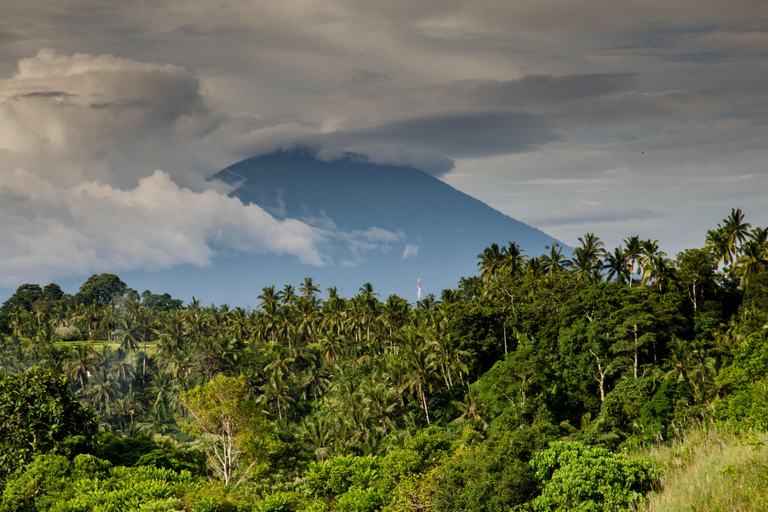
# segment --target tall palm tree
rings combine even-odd
[[[745,216],[741,209],[742,208],[731,209],[731,212],[724,222],[723,228],[727,234],[730,245],[734,254],[738,252],[738,251],[748,238],[751,224],[744,221]]]
[[[658,258],[662,258],[666,257],[666,253],[665,253],[659,249],[658,240],[652,240],[648,240],[642,241],[642,245],[643,251],[640,260],[640,265],[642,272],[642,278],[644,282],[651,282],[653,270]]]
[[[742,286],[746,285],[749,280],[768,270],[768,248],[765,243],[761,243],[756,240],[749,240],[742,248],[742,253],[737,259],[735,263],[735,273],[737,277],[740,277]]]
[[[138,348],[138,344],[141,339],[138,330],[134,324],[134,321],[129,316],[125,315],[120,320],[120,328],[118,332],[118,336],[121,343],[119,348],[129,355],[135,352]]]
[[[313,299],[311,300],[316,300],[318,295],[320,293],[320,287],[313,282],[313,278],[309,277],[305,277],[303,283],[299,287],[299,291],[303,297],[307,297]]]
[[[278,371],[273,371],[265,384],[259,388],[262,394],[256,402],[275,402],[277,406],[279,419],[283,420],[282,412],[283,408],[287,407],[296,400],[290,394],[291,387],[283,380],[282,372]]]
[[[258,307],[263,308],[279,303],[282,296],[281,292],[276,292],[274,285],[270,285],[262,287],[262,293],[256,297],[261,300]]]
[[[715,257],[719,265],[727,266],[733,262],[734,256],[728,233],[719,224],[717,229],[707,231],[705,246]]]
[[[142,367],[142,377],[146,377],[147,344],[151,341],[152,336],[156,331],[156,326],[155,319],[149,310],[145,308],[141,308],[136,312],[134,320],[135,322],[134,327],[139,335],[143,345],[143,351],[145,355]]]
[[[69,359],[64,363],[65,374],[69,377],[80,382],[81,390],[85,390],[85,383],[88,378],[96,369],[96,364],[92,345],[81,344],[74,347]]]
[[[609,281],[613,279],[620,283],[624,284],[631,280],[631,271],[627,262],[628,258],[624,249],[620,246],[615,248],[613,253],[607,252],[605,253],[604,262],[605,260],[604,266],[608,271],[607,277]]]
[[[280,305],[286,305],[290,306],[295,304],[297,297],[295,289],[291,284],[285,284],[280,301]]]
[[[541,261],[544,272],[550,277],[552,277],[556,273],[565,269],[570,262],[562,254],[562,248],[558,243],[554,243],[551,247],[548,246],[550,253],[541,256]]]
[[[482,253],[477,256],[480,260],[478,263],[478,270],[480,271],[482,282],[489,282],[496,279],[503,264],[504,256],[497,243],[492,243],[490,246],[486,247]]]
[[[593,233],[587,233],[582,237],[577,238],[582,246],[573,249],[573,259],[568,266],[575,271],[579,279],[584,280],[592,280],[594,276],[597,276],[602,268],[602,258],[605,253],[604,248],[604,243]]]
[[[101,368],[95,373],[86,393],[94,406],[95,404],[100,416],[103,412],[110,416],[111,412],[110,407],[114,400],[120,396],[120,387],[116,381],[111,377],[106,368]]]
[[[629,271],[629,285],[632,286],[633,276],[635,274],[636,266],[642,257],[643,251],[642,241],[640,239],[638,235],[633,235],[624,240],[626,247],[624,254],[626,264]]]
[[[523,270],[527,257],[519,245],[514,242],[510,241],[507,247],[503,249],[503,258],[501,264],[501,271],[513,278],[521,271]]]

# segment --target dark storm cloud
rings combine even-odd
[[[460,94],[464,93],[482,104],[495,105],[533,105],[571,102],[575,100],[602,97],[632,90],[635,75],[630,73],[604,73],[598,74],[566,75],[562,76],[544,75],[525,75],[520,80],[471,82],[454,84],[450,87]]]
[[[477,157],[531,151],[545,143],[558,140],[558,136],[553,132],[551,124],[539,116],[523,112],[472,112],[468,113],[443,113],[417,118],[391,122],[371,129],[348,134],[338,134],[343,139],[347,137],[352,141],[363,140],[415,148],[422,148],[434,150],[455,158]]]

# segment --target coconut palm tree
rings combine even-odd
[[[749,231],[751,227],[750,223],[744,222],[745,215],[740,208],[730,210],[732,211],[724,221],[723,228],[727,235],[731,248],[733,254],[736,254],[749,237]]]
[[[270,375],[268,380],[264,385],[259,388],[262,394],[257,400],[258,403],[266,402],[269,403],[274,401],[277,406],[279,419],[283,420],[282,410],[295,401],[290,394],[291,387],[284,381],[282,372],[278,371],[273,371]]]
[[[313,300],[313,301],[317,300],[317,297],[320,292],[320,287],[313,282],[313,278],[309,277],[305,277],[303,283],[299,287],[299,291],[303,297],[307,297]]]
[[[499,247],[497,243],[492,243],[490,246],[486,247],[482,253],[477,256],[480,260],[478,263],[478,268],[483,282],[488,282],[496,280],[503,265],[504,257],[502,250]]]
[[[761,243],[757,240],[750,239],[742,248],[742,254],[736,259],[734,272],[736,276],[740,278],[743,287],[749,280],[768,270],[768,248],[765,243]]]
[[[107,415],[111,414],[110,406],[120,395],[120,386],[112,377],[109,373],[106,368],[100,368],[94,375],[88,387],[86,393],[92,405],[96,405],[100,416],[103,412]]]
[[[85,390],[85,384],[88,378],[96,369],[96,364],[92,345],[81,344],[74,347],[69,359],[65,361],[64,366],[65,373],[68,377],[80,382],[81,390]]]
[[[294,305],[298,296],[294,287],[289,284],[285,284],[281,295],[280,304],[284,306],[290,306]]]
[[[545,273],[551,278],[556,273],[566,269],[570,262],[562,254],[562,248],[558,243],[554,243],[551,247],[547,246],[548,249],[550,249],[550,253],[541,256],[542,267]]]
[[[626,247],[624,255],[626,264],[629,271],[629,285],[632,286],[633,276],[635,273],[636,267],[643,253],[642,241],[640,239],[636,234],[635,236],[631,236],[624,240]]]
[[[527,257],[518,244],[510,241],[507,247],[502,250],[503,254],[503,257],[500,270],[505,274],[513,278],[517,276],[524,268]]]
[[[620,246],[615,248],[613,253],[607,252],[605,253],[604,262],[604,268],[608,269],[607,277],[609,281],[614,279],[618,282],[624,284],[631,280],[631,271],[627,262],[628,258],[624,249]]]
[[[647,283],[651,281],[654,266],[657,262],[657,258],[662,258],[666,257],[666,253],[665,253],[659,249],[658,240],[646,240],[641,242],[643,251],[641,255],[639,263],[641,268],[641,273],[643,281]]]

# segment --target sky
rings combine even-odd
[[[739,206],[753,226],[768,226],[768,3],[763,0],[590,0],[424,1],[294,0],[11,0],[4,5],[0,29],[0,289],[95,273],[166,269],[181,265],[210,266],[219,250],[284,255],[312,267],[329,264],[322,243],[335,234],[299,219],[279,220],[257,206],[226,196],[232,189],[207,179],[223,168],[240,160],[286,148],[309,147],[329,161],[351,150],[376,163],[414,166],[573,247],[586,232],[595,233],[611,249],[633,234],[656,240],[668,255],[703,245],[706,232]]]

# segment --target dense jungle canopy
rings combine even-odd
[[[492,243],[478,254],[477,274],[413,305],[398,296],[380,297],[368,282],[350,299],[307,278],[300,285],[264,286],[255,309],[183,302],[148,290],[139,295],[114,274],[93,275],[73,297],[56,285],[23,284],[0,309],[0,510],[83,510],[434,511],[579,510],[676,509],[718,510],[767,506],[768,457],[763,446],[768,422],[768,232],[747,222],[741,209],[736,209],[706,235],[706,244],[669,257],[654,241],[632,236],[611,250],[593,233],[586,233],[570,255],[556,244],[541,256],[525,255],[514,242]],[[678,481],[725,448],[733,458],[707,469],[706,484],[688,495],[674,487]],[[713,495],[708,486],[730,490]]]

